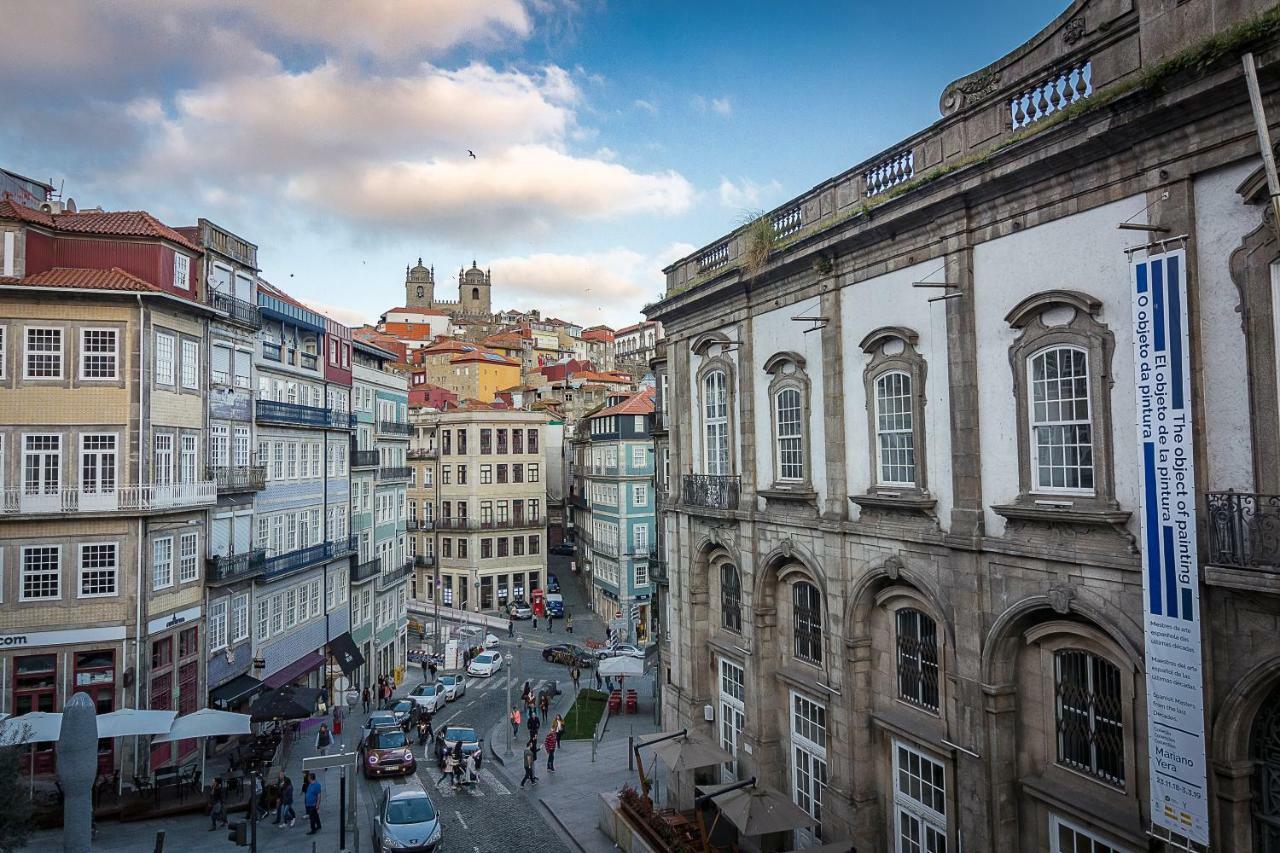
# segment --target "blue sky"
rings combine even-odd
[[[473,259],[493,268],[497,306],[545,310],[585,324],[632,322],[661,289],[661,266],[732,228],[746,210],[769,208],[936,121],[942,87],[1017,47],[1067,7],[1063,0],[995,0],[981,4],[796,3],[557,0],[352,0],[346,3],[278,0],[263,5],[239,0],[118,0],[111,4],[53,0],[18,6],[16,31],[27,35],[0,55],[1,166],[42,178],[55,177],[81,205],[147,209],[178,226],[205,216],[259,244],[264,276],[346,322],[369,321],[401,301],[404,266],[420,257],[437,268],[437,295],[451,298],[450,278]]]

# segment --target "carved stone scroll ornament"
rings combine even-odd
[[[1077,43],[1084,37],[1086,26],[1085,20],[1083,15],[1079,15],[1070,19],[1063,28],[1062,37],[1063,42],[1068,45],[1073,45]]]
[[[943,115],[949,115],[973,103],[978,102],[998,89],[1000,84],[1001,76],[1000,71],[990,70],[973,76],[963,81],[952,84],[943,93],[940,103],[940,110]]]
[[[1071,602],[1074,597],[1074,589],[1070,585],[1064,584],[1058,584],[1050,587],[1047,595],[1050,605],[1055,612],[1064,615],[1069,614]]]

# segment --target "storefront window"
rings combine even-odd
[[[14,683],[14,716],[34,711],[52,712],[56,710],[57,660],[56,655],[48,654],[15,658]],[[53,773],[54,765],[54,742],[35,744],[34,754],[29,750],[23,750],[22,762],[24,771],[28,769],[28,764],[34,756],[36,774]]]
[[[154,669],[171,665],[172,663],[172,638],[167,638],[152,643],[152,654],[151,667]]]
[[[92,700],[99,715],[115,711],[115,679],[114,652],[109,649],[75,653],[74,687],[72,691],[85,693]],[[113,754],[114,740],[109,737],[98,741],[98,768],[100,773],[110,774],[114,766]]]

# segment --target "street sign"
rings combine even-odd
[[[614,619],[623,619],[623,613],[621,609],[616,610],[614,615]]]
[[[358,761],[358,753],[353,752],[347,753],[346,752],[333,755],[308,757],[303,759],[303,770],[320,770],[331,767],[338,767],[346,765],[355,765]]]

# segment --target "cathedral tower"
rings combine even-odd
[[[481,317],[488,317],[492,315],[491,300],[491,276],[489,271],[480,271],[474,259],[472,268],[459,271],[459,298],[461,313],[466,316]]]
[[[404,305],[408,307],[426,308],[431,307],[434,301],[434,268],[428,268],[423,265],[421,257],[414,268],[406,268],[405,290],[406,294]]]

